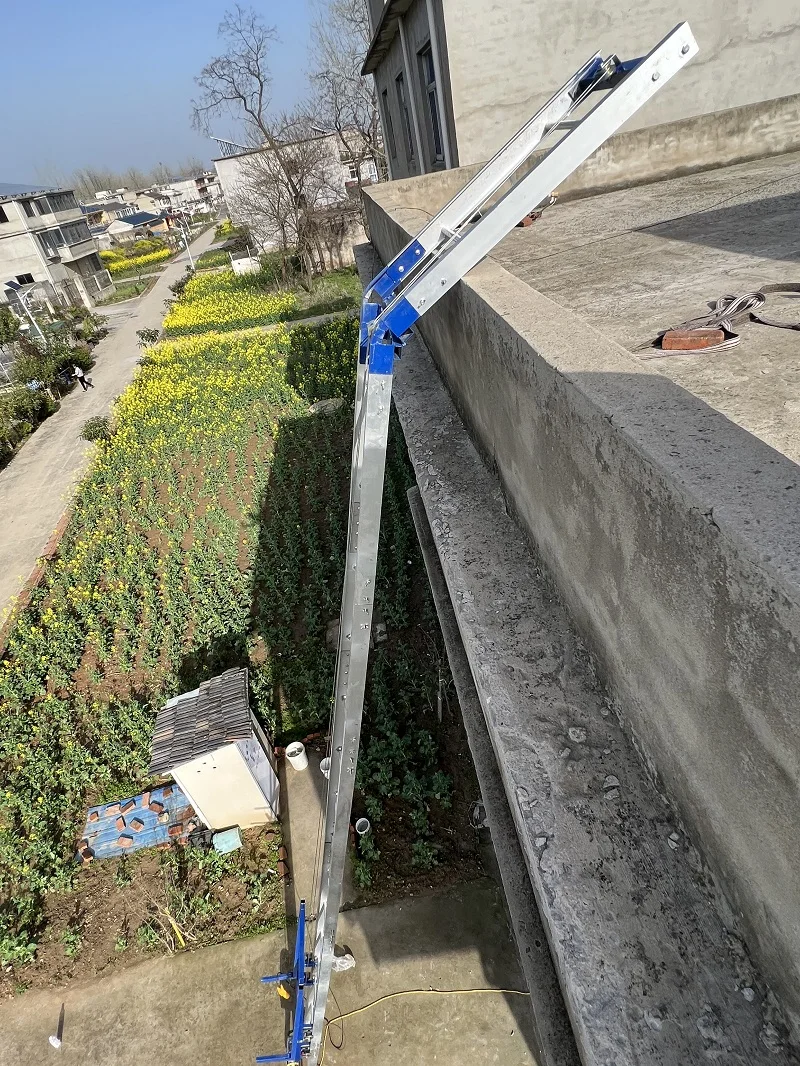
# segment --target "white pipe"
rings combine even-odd
[[[444,97],[444,87],[437,34],[434,13],[433,0],[426,0],[426,4],[432,55],[436,79],[440,123],[444,154],[445,168],[450,169],[453,165],[448,126]]]
[[[404,21],[403,16],[399,16],[398,21],[402,51],[403,63],[405,70],[405,80],[406,100],[411,109],[412,121],[419,163],[419,174],[426,173],[421,134],[416,104],[416,95],[414,91],[414,72],[410,64]],[[403,115],[400,119],[404,126]]]

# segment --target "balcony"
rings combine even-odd
[[[97,246],[91,236],[75,243],[62,245],[58,247],[58,255],[62,263],[72,263],[92,253],[97,251]]]

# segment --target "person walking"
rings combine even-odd
[[[74,363],[73,372],[75,378],[80,384],[84,392],[88,392],[88,388],[94,388],[92,381],[85,374],[83,369],[78,365]]]

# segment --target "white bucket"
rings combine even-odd
[[[370,832],[371,825],[368,819],[362,817],[357,820],[355,824],[355,828],[356,832],[359,836],[363,836]]]
[[[320,765],[320,769],[325,779],[329,779],[330,770],[331,766],[331,759],[328,757],[326,757],[321,760]]]
[[[295,770],[300,771],[305,770],[308,766],[308,758],[303,744],[299,742],[295,742],[287,746],[285,753],[290,764]]]

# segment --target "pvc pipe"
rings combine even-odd
[[[329,778],[331,763],[331,759],[328,757],[321,759],[320,765],[320,769],[324,777],[327,779]]]
[[[369,833],[371,829],[371,824],[368,819],[362,817],[357,820],[355,824],[355,828],[356,832],[359,836],[363,836]]]

